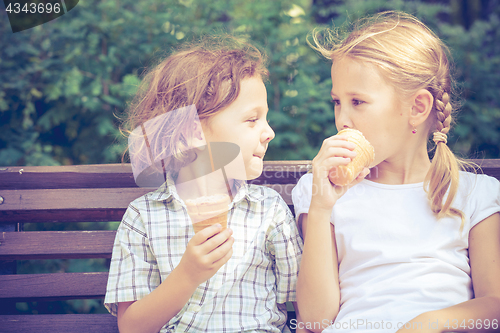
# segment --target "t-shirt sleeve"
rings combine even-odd
[[[116,316],[118,303],[139,300],[148,294],[160,284],[160,276],[155,257],[150,248],[146,232],[139,211],[131,204],[128,208],[117,231],[113,249],[107,286],[104,304],[110,313]]]
[[[471,202],[473,203],[472,212],[470,216],[470,229],[486,218],[497,212],[500,212],[500,183],[496,178],[485,175],[477,175],[476,181],[473,188]]]
[[[279,200],[274,215],[274,222],[269,235],[269,250],[274,257],[274,274],[276,278],[276,287],[277,303],[284,303],[290,301],[296,301],[296,285],[299,268],[302,252],[303,242],[300,236],[295,222],[293,216],[285,202],[279,196]]]
[[[312,173],[307,173],[301,177],[296,185],[292,191],[292,201],[294,206],[295,216],[297,220],[301,214],[308,213],[311,202],[312,196]]]

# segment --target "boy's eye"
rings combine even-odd
[[[255,122],[259,119],[257,118],[253,118],[249,119],[246,121],[250,122],[254,123]]]
[[[333,98],[332,103],[336,106],[340,105],[340,100],[336,99],[334,99]]]
[[[364,103],[365,102],[360,100],[354,99],[353,100],[353,105],[357,106]]]

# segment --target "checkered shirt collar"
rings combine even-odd
[[[234,192],[236,195],[233,199],[233,204],[236,204],[246,198],[251,201],[256,202],[263,200],[264,196],[260,190],[259,192],[258,187],[249,185],[245,180],[237,180],[235,179],[233,183]],[[149,194],[150,199],[154,201],[166,201],[173,197],[178,200],[182,202],[177,192],[175,185],[174,177],[169,173],[166,180],[158,189],[154,191]]]

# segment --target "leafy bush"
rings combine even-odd
[[[314,27],[332,23],[337,26],[365,15],[388,9],[404,10],[421,18],[451,47],[456,65],[457,82],[463,91],[463,106],[459,123],[452,132],[450,144],[457,152],[479,157],[494,158],[500,155],[498,146],[500,121],[498,88],[499,83],[499,7],[496,2],[489,4],[487,18],[475,20],[468,30],[453,21],[461,9],[440,2],[410,1],[290,1],[257,2],[236,0],[229,3],[221,1],[199,3],[191,0],[173,1],[124,1],[83,2],[63,17],[32,29],[13,34],[6,19],[0,23],[1,58],[0,65],[0,165],[34,165],[85,164],[119,162],[126,143],[118,131],[119,117],[136,89],[143,71],[157,59],[167,55],[176,45],[205,33],[228,32],[248,37],[268,53],[271,76],[267,84],[271,111],[268,117],[278,136],[271,142],[267,158],[272,159],[312,159],[324,138],[335,133],[333,109],[329,96],[329,62],[320,58],[306,43],[306,36]]]

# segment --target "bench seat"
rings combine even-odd
[[[105,294],[108,272],[84,272],[74,273],[60,272],[40,274],[16,274],[17,261],[29,260],[110,258],[116,231],[110,230],[49,231],[23,231],[23,225],[30,223],[116,222],[120,221],[129,203],[136,198],[152,190],[136,187],[129,164],[36,167],[0,167],[0,331],[5,333],[12,332],[118,332],[116,318],[108,314],[39,314],[27,315],[17,314],[16,302],[53,301],[79,299],[103,299]],[[271,187],[278,191],[292,210],[291,191],[301,176],[309,170],[311,161],[264,161],[264,172],[254,183]],[[481,166],[484,173],[500,179],[500,159],[488,160],[473,160]],[[295,316],[290,310],[289,319]]]

